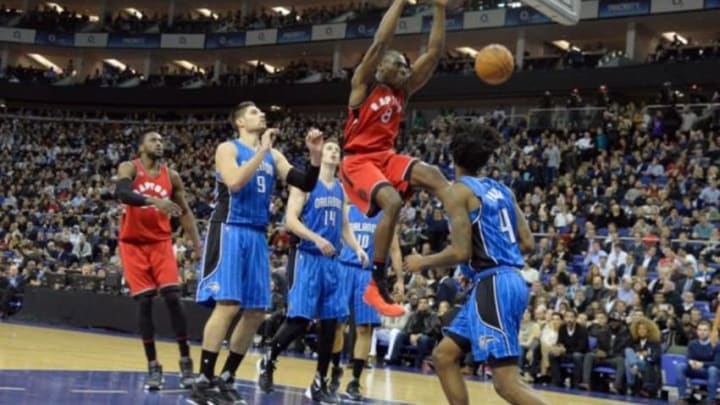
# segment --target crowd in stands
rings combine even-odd
[[[38,5],[24,13],[15,9],[7,9],[4,5],[0,6],[0,23],[52,32],[78,33],[82,30],[131,34],[168,32],[177,33],[199,33],[232,32],[326,23],[378,17],[384,9],[366,1],[352,1],[331,5],[311,5],[297,8],[293,6],[285,10],[273,9],[263,6],[252,8],[245,14],[240,10],[207,11],[202,13],[197,10],[178,12],[169,22],[168,13],[131,9],[125,9],[115,12],[108,10],[101,18],[79,13],[50,4]],[[17,16],[21,17],[19,21],[12,21]],[[409,6],[408,10],[415,9]]]
[[[660,39],[657,44],[653,53],[649,54],[647,59],[648,63],[665,63],[702,60],[716,59],[720,58],[720,37],[707,43],[699,43],[691,38],[682,38],[675,34],[672,40],[668,40],[664,38]]]
[[[660,355],[671,346],[688,346],[689,361],[678,367],[678,375],[709,375],[715,352],[706,351],[708,322],[720,299],[720,273],[715,273],[720,257],[719,169],[720,139],[717,119],[700,125],[702,119],[670,106],[656,112],[610,102],[597,123],[572,117],[562,126],[543,118],[544,126],[512,126],[501,111],[485,115],[463,114],[496,126],[508,140],[482,175],[492,176],[512,188],[537,240],[536,250],[527,256],[522,274],[528,284],[531,301],[521,328],[522,356],[518,359],[525,379],[533,382],[654,397],[660,389]],[[129,122],[78,117],[62,112],[63,120],[46,111],[41,117],[0,116],[0,311],[5,316],[17,309],[16,294],[31,286],[58,288],[85,288],[77,282],[94,276],[105,283],[89,287],[116,292],[123,287],[107,281],[110,274],[119,275],[122,266],[117,253],[117,220],[120,207],[112,198],[112,179],[119,162],[134,155],[136,135],[150,128],[165,136],[167,160],[184,178],[189,202],[201,224],[212,212],[214,146],[231,134],[222,118],[212,121],[161,122],[161,116]],[[384,319],[374,333],[371,354],[377,362],[432,369],[429,355],[469,291],[470,282],[452,267],[406,276],[405,302],[409,311],[404,318]],[[404,255],[414,249],[427,254],[444,248],[450,231],[441,206],[427,192],[419,191],[402,208],[400,238]],[[419,113],[405,124],[398,149],[438,166],[451,179],[454,174],[447,147],[454,119],[465,119],[446,112],[433,118]],[[287,288],[286,267],[290,237],[282,226],[287,191],[279,184],[271,206],[272,224],[268,229],[274,290],[272,315],[260,333],[268,338],[282,319]],[[279,111],[269,117],[281,131],[275,143],[296,165],[304,162],[303,132],[312,125],[329,134],[340,135],[344,116],[289,115]],[[175,248],[188,295],[193,293],[197,277],[197,260],[183,235],[177,235]],[[464,373],[477,374],[480,366],[466,359]]]

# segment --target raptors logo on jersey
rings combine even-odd
[[[170,218],[152,206],[137,207],[133,206],[125,206],[120,225],[120,241],[132,243],[148,243],[169,240],[171,236],[171,229]],[[145,169],[139,160],[133,160],[136,171],[136,175],[132,185],[133,191],[144,196],[165,199],[172,197],[172,184],[167,166],[161,165],[158,176],[151,176]]]
[[[399,89],[395,90],[383,84],[376,84],[362,104],[355,108],[349,108],[349,116],[344,131],[345,140],[344,151],[358,153],[367,153],[388,150],[392,149],[403,119],[403,113],[405,98],[403,91]]]

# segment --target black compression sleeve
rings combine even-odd
[[[149,205],[148,201],[146,197],[140,194],[133,192],[132,187],[132,180],[128,178],[123,178],[117,181],[115,195],[118,200],[125,204],[133,206],[145,206]]]
[[[305,172],[299,170],[293,167],[290,170],[287,176],[287,182],[288,184],[298,188],[305,192],[311,192],[314,188],[317,182],[319,173],[319,167],[309,165]]]

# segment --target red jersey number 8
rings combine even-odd
[[[393,114],[393,110],[392,108],[388,108],[382,115],[381,118],[381,122],[385,123],[385,124],[389,123],[391,119]]]

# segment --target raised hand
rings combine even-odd
[[[277,128],[269,128],[264,131],[261,137],[260,141],[260,145],[261,151],[267,152],[272,149],[274,139],[278,132]]]
[[[319,129],[315,128],[311,128],[308,132],[305,139],[306,145],[310,153],[311,164],[314,166],[319,166],[321,161],[322,155],[323,145],[324,147],[323,133]]]

